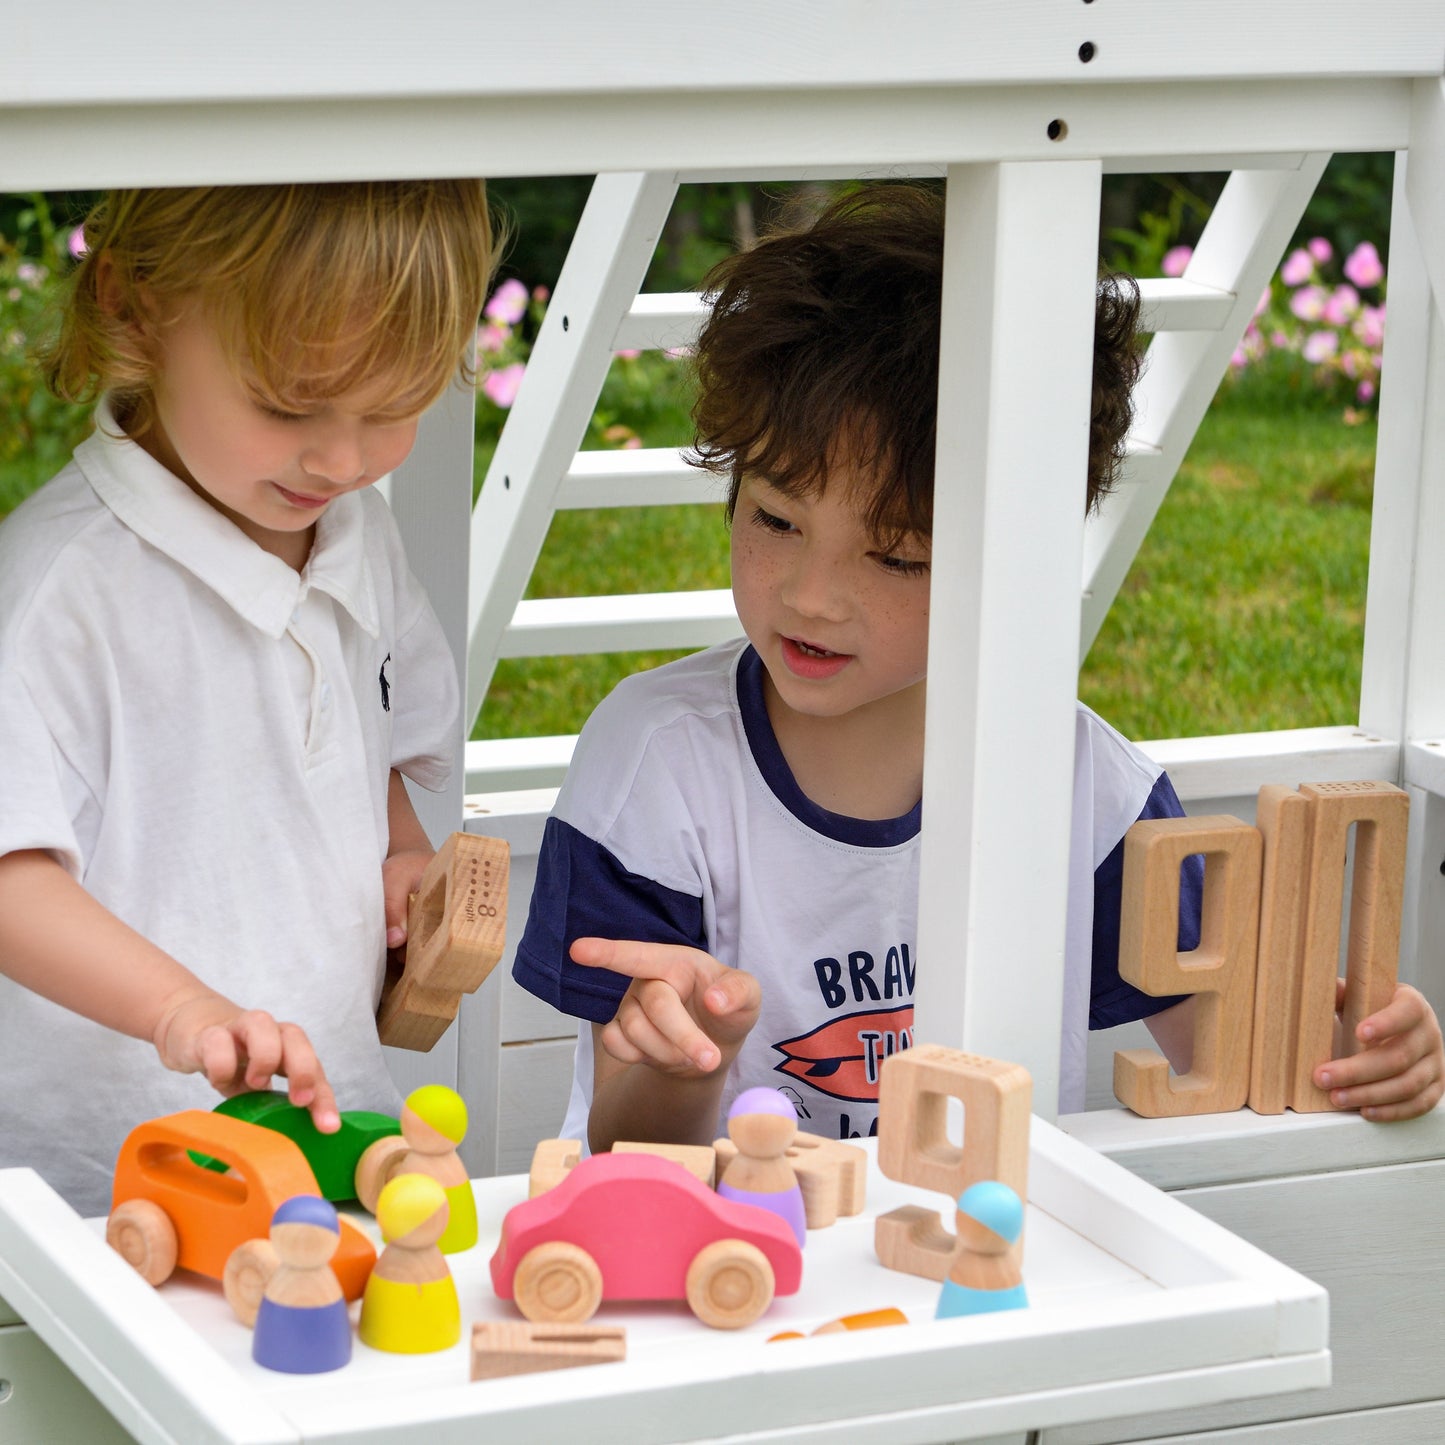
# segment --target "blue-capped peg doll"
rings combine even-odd
[[[981,1181],[968,1188],[958,1197],[956,1219],[957,1243],[938,1302],[936,1319],[1028,1307],[1027,1295],[1012,1246],[1021,1236],[1024,1212],[1020,1197],[1011,1187],[996,1181]]]
[[[340,1368],[350,1361],[352,1349],[351,1326],[344,1294],[329,1263],[340,1242],[339,1222],[334,1206],[319,1197],[299,1195],[283,1202],[274,1213],[269,1236],[280,1262],[265,1287],[254,1327],[253,1358],[266,1369],[297,1374],[322,1373]]]

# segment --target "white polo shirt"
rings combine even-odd
[[[373,1022],[385,962],[381,868],[388,846],[387,791],[392,767],[432,790],[446,785],[460,708],[454,663],[424,592],[409,571],[389,508],[370,490],[339,497],[319,519],[313,554],[301,575],[265,551],[117,430],[103,404],[96,433],[77,449],[72,463],[0,525],[0,851],[47,849],[105,906],[237,1003],[300,1023],[313,1041],[343,1108],[398,1109]],[[0,1166],[32,1165],[84,1213],[105,1212],[116,1153],[128,1129],[149,1117],[218,1102],[203,1078],[166,1072],[149,1043],[121,1037],[0,978]]]

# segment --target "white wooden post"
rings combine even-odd
[[[1079,606],[1101,165],[1085,161],[955,165],[948,174],[920,903],[916,1037],[1024,1063],[1033,1073],[1035,1111],[1053,1117],[1058,1089]]]
[[[465,690],[468,584],[468,534],[474,449],[474,391],[458,381],[425,414],[411,455],[393,477],[389,499],[413,569],[425,586],[455,659],[463,694]],[[459,723],[454,740],[452,781],[440,794],[408,786],[418,817],[435,845],[462,825],[465,729]],[[458,1030],[451,1027],[427,1054],[387,1048],[388,1067],[403,1094],[423,1083],[436,1082],[456,1087]]]

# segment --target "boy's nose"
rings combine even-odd
[[[846,603],[837,565],[827,558],[800,548],[799,554],[784,579],[781,594],[783,603],[800,616],[840,620],[846,612]]]
[[[352,485],[365,475],[364,451],[360,434],[347,427],[329,427],[310,436],[301,456],[301,465],[308,475],[338,487]]]

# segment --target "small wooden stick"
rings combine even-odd
[[[1385,782],[1337,782],[1305,785],[1300,790],[1314,808],[1308,910],[1304,942],[1297,1053],[1294,1061],[1290,1106],[1298,1112],[1331,1110],[1328,1093],[1315,1087],[1311,1078],[1314,1068],[1334,1056],[1335,982],[1337,978],[1348,829],[1357,826],[1341,1047],[1348,1055],[1359,1048],[1354,1029],[1363,1018],[1383,1007],[1393,995],[1397,978],[1409,795]]]
[[[622,1361],[626,1354],[626,1333],[624,1327],[587,1324],[541,1324],[518,1321],[488,1321],[475,1323],[472,1335],[470,1377],[473,1381],[593,1364]]]
[[[1113,1089],[1121,1103],[1146,1118],[1234,1111],[1248,1099],[1257,948],[1262,844],[1260,831],[1231,816],[1143,820],[1134,824],[1126,834],[1119,950],[1119,975],[1152,996],[1194,993],[1196,1010],[1191,1072],[1173,1079],[1164,1056],[1149,1048],[1116,1052]],[[1180,868],[1185,858],[1198,853],[1206,855],[1202,929],[1198,949],[1182,956],[1178,949]]]
[[[1309,866],[1314,810],[1310,800],[1290,787],[1268,784],[1259,790],[1255,819],[1263,840],[1263,857],[1258,948],[1248,1107],[1261,1114],[1280,1114],[1288,1105],[1291,1092],[1300,1002],[1304,933],[1308,902]]]
[[[378,1030],[383,1044],[421,1051],[429,1050],[456,1017],[462,994],[474,992],[489,976],[504,952],[510,851],[507,842],[457,831],[448,838],[427,867],[417,893],[410,900],[405,971],[385,989],[378,1015]]]

